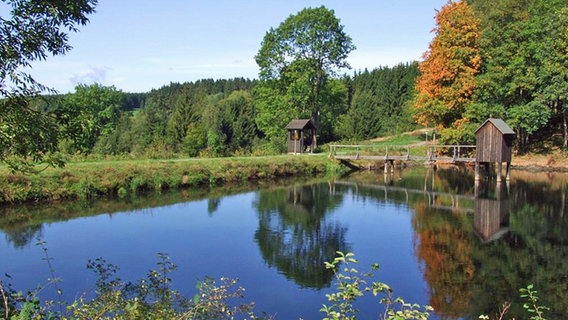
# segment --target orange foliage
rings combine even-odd
[[[436,34],[429,47],[428,51],[424,53],[422,62],[420,66],[421,75],[417,79],[416,86],[418,94],[414,104],[416,119],[420,124],[447,127],[461,118],[466,106],[470,101],[477,86],[475,76],[479,73],[481,65],[481,57],[478,46],[480,36],[479,27],[479,20],[472,9],[465,0],[455,2],[449,1],[436,15],[437,27],[433,30]]]

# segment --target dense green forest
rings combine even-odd
[[[566,97],[568,93],[568,2],[564,0],[462,0],[448,3],[437,12],[433,39],[421,60],[367,70],[350,70],[346,58],[356,48],[333,11],[324,7],[308,8],[290,16],[277,27],[268,30],[255,59],[260,68],[259,79],[205,79],[193,82],[168,84],[149,92],[129,93],[98,84],[78,85],[73,93],[45,95],[45,87],[35,82],[29,75],[7,80],[10,70],[34,61],[34,54],[61,53],[40,47],[26,51],[14,44],[12,51],[0,52],[5,58],[22,49],[21,55],[2,61],[2,87],[0,139],[0,160],[17,167],[17,157],[59,164],[57,154],[91,157],[113,156],[130,157],[217,156],[277,154],[285,151],[285,125],[294,118],[313,118],[318,127],[318,142],[347,141],[354,142],[402,132],[426,126],[436,128],[443,143],[473,143],[475,129],[488,117],[503,118],[517,133],[516,145],[519,152],[567,148],[568,134]],[[5,83],[10,81],[18,85],[12,92]],[[75,23],[85,24],[86,18]]]
[[[61,136],[60,150],[75,155],[128,155],[148,157],[185,156],[218,156],[281,153],[285,144],[284,127],[280,128],[282,132],[279,140],[271,141],[266,139],[266,135],[257,127],[253,92],[258,81],[240,78],[225,80],[206,79],[182,84],[172,83],[146,93],[125,93],[113,87],[107,87],[97,84],[76,86],[75,92],[64,95],[45,97],[38,102],[42,109],[58,116]],[[343,89],[342,105],[324,121],[334,122],[320,135],[326,135],[324,142],[344,139],[353,140],[367,139],[396,132],[413,126],[411,118],[406,108],[414,86],[414,80],[418,72],[417,63],[413,63],[358,72],[337,81],[337,86]]]

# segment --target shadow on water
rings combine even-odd
[[[476,318],[481,314],[495,315],[504,302],[512,303],[510,317],[524,315],[518,289],[534,283],[543,304],[550,308],[548,318],[560,318],[568,312],[565,294],[568,290],[568,216],[566,212],[567,176],[562,174],[539,174],[514,171],[510,183],[496,184],[493,180],[475,186],[472,171],[457,167],[438,168],[420,167],[396,171],[392,174],[362,173],[327,181],[289,181],[274,185],[249,185],[156,194],[137,198],[99,201],[90,203],[70,203],[65,205],[15,206],[0,209],[0,229],[15,248],[24,248],[42,233],[44,225],[79,217],[103,214],[111,215],[141,208],[149,208],[198,199],[208,199],[207,212],[211,215],[215,214],[226,195],[252,191],[257,191],[253,206],[257,213],[258,223],[253,240],[266,264],[303,288],[321,289],[330,286],[334,276],[323,267],[325,261],[332,261],[337,250],[347,252],[352,250],[347,238],[347,226],[329,217],[347,202],[345,198],[370,199],[405,206],[412,210],[413,246],[415,255],[420,265],[422,276],[428,285],[428,303],[434,307],[437,317],[446,319],[461,318]]]

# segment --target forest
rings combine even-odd
[[[568,90],[568,5],[566,0],[452,0],[436,12],[433,39],[420,61],[413,61],[367,70],[350,70],[345,58],[356,48],[333,11],[325,7],[308,8],[291,15],[276,28],[268,30],[255,59],[260,68],[259,79],[204,79],[192,82],[167,84],[150,92],[132,93],[99,84],[78,84],[70,94],[45,93],[46,87],[35,82],[30,75],[13,76],[16,67],[29,65],[34,59],[46,59],[46,53],[63,53],[69,48],[25,47],[25,40],[11,51],[1,51],[2,57],[11,57],[19,47],[20,55],[2,62],[0,146],[0,160],[16,169],[28,160],[58,164],[67,156],[104,158],[108,156],[130,158],[203,157],[243,155],[267,155],[285,152],[285,125],[294,118],[313,118],[318,127],[318,143],[357,142],[425,127],[436,128],[441,144],[474,143],[474,130],[489,117],[504,119],[517,133],[515,150],[521,153],[566,150],[568,142],[567,98]],[[97,1],[85,0],[84,16]],[[9,90],[8,82],[16,83],[16,89]],[[68,22],[85,25],[85,19]],[[9,24],[4,22],[2,37]],[[33,53],[45,54],[38,58]]]

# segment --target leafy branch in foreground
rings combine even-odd
[[[44,163],[54,166],[62,166],[61,159],[53,156],[58,150],[58,136],[56,119],[51,113],[43,111],[34,104],[34,97],[36,101],[43,92],[54,93],[52,89],[36,81],[26,70],[31,69],[33,62],[45,60],[50,56],[63,55],[72,49],[68,42],[69,33],[77,32],[79,27],[88,23],[88,16],[94,13],[98,0],[53,1],[39,0],[25,0],[13,1],[1,0],[2,10],[0,14],[0,72],[0,160],[15,170],[32,170],[34,163]]]
[[[353,253],[349,253],[337,252],[337,257],[331,262],[326,262],[325,267],[334,271],[336,279],[337,292],[325,295],[330,303],[330,306],[325,305],[319,310],[326,314],[325,320],[352,320],[357,319],[357,313],[360,311],[352,305],[358,297],[364,296],[365,292],[372,292],[373,296],[381,296],[379,301],[385,308],[382,319],[395,320],[411,319],[424,320],[429,318],[429,311],[434,310],[429,306],[422,306],[405,302],[401,297],[394,298],[392,289],[387,284],[380,282],[372,282],[369,287],[366,279],[370,279],[373,275],[372,271],[377,271],[379,268],[378,264],[372,264],[370,272],[360,273],[353,265],[358,263]],[[342,271],[339,271],[340,264],[344,264]]]
[[[526,301],[523,305],[524,310],[531,316],[527,319],[536,320],[547,320],[544,316],[544,311],[550,310],[548,307],[540,305],[539,302],[538,292],[534,288],[533,284],[529,284],[526,288],[519,289],[520,297],[526,299]],[[510,309],[510,303],[505,303],[497,316],[492,318],[486,315],[480,315],[479,319],[487,320],[492,319],[500,320],[504,319],[505,315]]]
[[[237,280],[223,277],[218,281],[209,277],[197,284],[197,294],[188,298],[172,288],[171,273],[178,268],[166,254],[158,253],[157,268],[148,272],[146,277],[134,282],[125,282],[116,276],[119,268],[101,258],[89,261],[87,268],[97,275],[94,292],[87,292],[70,304],[65,303],[60,296],[58,302],[48,301],[41,303],[38,297],[41,286],[24,294],[13,289],[8,281],[0,278],[0,318],[9,319],[181,319],[273,319],[268,315],[258,316],[253,312],[254,303],[243,303],[245,289],[237,286]],[[379,268],[377,264],[372,264],[370,272],[360,272],[354,267],[358,262],[352,253],[337,252],[337,257],[331,262],[326,262],[325,267],[334,271],[337,291],[326,295],[330,305],[323,305],[320,311],[326,314],[324,320],[356,320],[359,312],[354,306],[355,301],[369,292],[379,298],[378,302],[383,306],[384,311],[380,318],[384,320],[404,320],[408,319],[425,320],[430,316],[431,307],[407,303],[400,297],[395,298],[391,287],[384,283],[369,280]],[[534,289],[532,284],[520,290],[520,296],[526,300],[523,306],[530,320],[545,320],[544,313],[548,308],[539,304],[538,292]],[[506,303],[493,318],[482,314],[479,319],[504,319],[510,308],[510,303]],[[59,294],[61,294],[56,281],[50,280],[49,284],[54,285]],[[54,271],[50,264],[51,275],[54,279]],[[51,260],[44,249],[47,262]],[[38,245],[44,246],[45,242],[40,241]],[[59,308],[54,311],[55,303]]]
[[[533,284],[529,284],[526,288],[522,288],[518,291],[520,291],[520,297],[527,299],[527,302],[523,304],[524,309],[531,315],[530,320],[545,320],[544,311],[549,310],[549,308],[545,306],[540,306],[539,301],[538,292],[534,288]]]
[[[192,319],[234,319],[238,318],[255,319],[264,319],[269,317],[258,317],[253,313],[254,303],[242,303],[244,296],[244,288],[238,287],[236,279],[221,278],[220,284],[212,278],[207,278],[197,284],[198,293],[192,298],[186,297],[171,287],[172,281],[170,274],[178,268],[166,254],[158,253],[157,268],[149,271],[146,277],[134,282],[125,282],[116,276],[119,268],[101,258],[89,261],[87,269],[92,270],[97,276],[94,291],[85,293],[70,304],[59,301],[57,310],[52,309],[55,304],[51,301],[47,301],[42,305],[38,297],[41,286],[25,295],[12,289],[11,285],[0,279],[0,317],[7,319]]]

